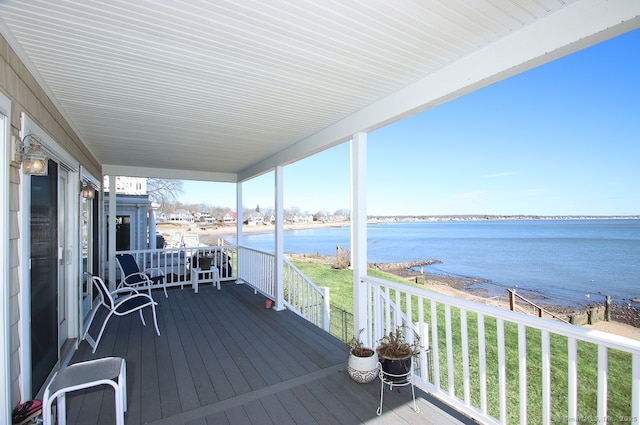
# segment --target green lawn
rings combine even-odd
[[[631,354],[609,349],[609,380],[608,398],[610,418],[628,417],[631,413],[630,399],[631,389]],[[592,343],[578,342],[578,415],[585,419],[585,423],[593,423],[596,416],[597,366],[597,347]],[[353,311],[352,288],[352,270],[335,270],[332,266],[295,261],[295,265],[317,285],[330,287],[331,304],[341,309]],[[567,399],[568,339],[552,333],[551,338],[552,410],[554,417],[560,422],[567,423]],[[541,367],[541,331],[528,328],[526,332],[527,364],[527,404],[529,423],[539,423],[542,410]],[[518,329],[516,324],[505,321],[504,332],[506,351],[507,403],[508,423],[519,423]],[[485,332],[488,410],[493,417],[499,417],[497,341],[498,329],[496,319],[485,317],[484,326]],[[479,406],[480,394],[479,369],[479,357],[475,343],[478,339],[478,319],[476,313],[467,313],[468,339],[471,343],[469,349],[470,384],[472,404]],[[463,399],[461,316],[459,309],[451,308],[451,315],[455,378],[455,395]],[[440,378],[441,385],[446,389],[447,373],[445,322],[445,307],[438,303],[437,311]],[[369,275],[418,287],[396,276],[370,269]],[[424,318],[431,319],[431,302],[424,302]],[[418,300],[414,300],[412,309],[416,321]],[[332,334],[335,327],[332,322]],[[335,326],[344,326],[344,322]],[[351,321],[346,326],[353,326]]]

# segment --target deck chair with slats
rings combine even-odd
[[[146,326],[142,310],[147,307],[151,307],[156,332],[160,337],[160,332],[157,324],[156,307],[157,304],[150,295],[140,292],[134,288],[130,287],[119,288],[112,292],[108,290],[103,280],[100,277],[94,276],[91,278],[99,296],[99,303],[98,307],[94,308],[91,316],[89,320],[89,326],[85,333],[84,338],[93,348],[93,353],[95,353],[108,322],[112,315],[123,316],[137,311],[144,326]],[[93,339],[89,333],[90,328],[96,313],[101,305],[108,309],[108,313],[103,322],[97,338]]]
[[[150,268],[143,270],[141,270],[134,256],[130,254],[117,254],[116,258],[122,274],[122,278],[119,287],[133,287],[137,289],[150,289],[159,285],[162,285],[166,299],[168,297],[164,272],[160,268]]]

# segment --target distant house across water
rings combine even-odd
[[[253,226],[260,225],[264,224],[264,216],[261,212],[256,212],[249,216],[246,222],[249,226]]]
[[[186,223],[184,224],[192,223],[194,222],[194,218],[190,211],[184,210],[178,210],[173,213],[169,213],[169,221],[175,223]]]

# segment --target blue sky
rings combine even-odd
[[[557,215],[639,215],[640,209],[640,30],[636,30],[488,87],[368,134],[368,158],[367,209],[369,215],[519,214]],[[284,168],[284,205],[312,213],[349,208],[349,145],[346,143]],[[184,182],[183,203],[204,203],[212,206],[235,207],[235,184]],[[273,172],[243,184],[244,207],[274,207]]]

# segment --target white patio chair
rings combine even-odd
[[[97,288],[100,299],[100,303],[98,307],[94,309],[88,324],[91,324],[96,313],[101,305],[107,308],[109,311],[102,324],[98,337],[94,340],[89,333],[90,325],[85,333],[84,337],[93,349],[94,354],[103,334],[107,324],[112,315],[123,316],[138,311],[142,322],[146,326],[142,311],[146,307],[151,307],[155,327],[158,337],[160,333],[158,326],[155,308],[157,304],[150,295],[138,292],[135,288],[127,287],[118,289],[110,293],[101,277],[93,276],[92,281]]]

